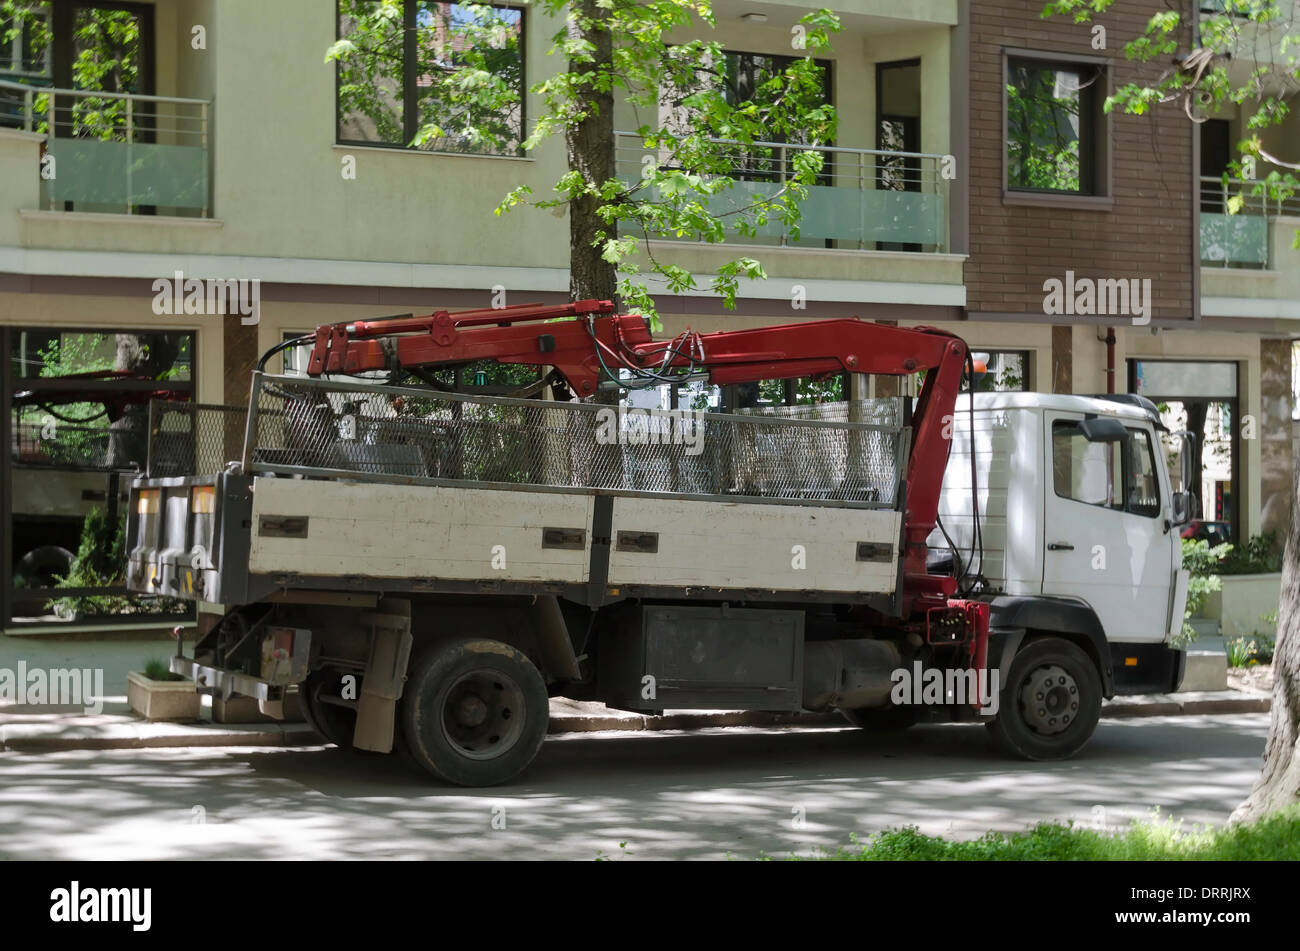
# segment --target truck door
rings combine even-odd
[[[1150,426],[1126,419],[1127,439],[1091,442],[1080,429],[1083,413],[1045,412],[1044,551],[1043,595],[1078,598],[1091,606],[1101,621],[1108,640],[1128,642],[1160,642],[1170,629],[1171,590],[1177,534],[1170,530],[1165,512],[1169,488],[1155,455],[1159,445]]]

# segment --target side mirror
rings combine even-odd
[[[1119,442],[1127,439],[1128,431],[1121,421],[1112,417],[1089,417],[1079,422],[1078,427],[1080,432],[1088,442]]]
[[[1178,527],[1186,524],[1191,521],[1192,517],[1193,498],[1191,493],[1186,490],[1173,493],[1171,501],[1171,523],[1173,527]]]

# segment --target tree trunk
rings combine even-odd
[[[1300,802],[1300,466],[1293,470],[1293,502],[1284,558],[1273,669],[1272,720],[1265,751],[1263,769],[1248,799],[1233,812],[1232,821],[1253,821],[1269,813]]]
[[[180,334],[158,333],[147,338],[132,334],[116,334],[115,339],[115,369],[121,370],[156,379],[173,366],[179,353],[182,338]],[[105,461],[107,468],[118,469],[136,467],[143,470],[147,462],[148,442],[148,405],[132,404],[125,408],[122,416],[109,423],[109,440]]]
[[[601,92],[586,84],[577,91],[575,108],[584,118],[566,128],[565,137],[569,168],[579,173],[586,182],[599,186],[615,176],[613,121],[614,101],[612,92]],[[570,243],[570,294],[572,300],[593,299],[614,299],[616,290],[615,267],[601,258],[601,249],[593,244],[600,229],[612,233],[613,229],[604,225],[596,213],[602,202],[598,197],[584,196],[569,203]],[[570,35],[590,43],[594,50],[595,62],[574,64],[579,71],[608,69],[612,61],[612,35],[601,25],[608,12],[597,6],[596,0],[578,0],[574,5],[579,16],[594,21],[585,27],[570,19],[568,28]]]

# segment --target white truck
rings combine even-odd
[[[218,603],[225,613],[171,663],[203,691],[254,696],[274,715],[295,684],[307,718],[326,739],[341,746],[402,754],[444,782],[479,786],[512,780],[536,757],[548,728],[548,697],[592,698],[623,709],[838,710],[863,729],[901,729],[923,718],[985,722],[1001,749],[1028,758],[1070,757],[1093,735],[1103,696],[1177,689],[1185,656],[1168,643],[1181,626],[1186,585],[1175,527],[1187,518],[1187,495],[1173,491],[1160,448],[1158,414],[1141,398],[998,394],[958,397],[970,360],[965,343],[946,332],[840,319],[654,341],[642,317],[614,314],[607,301],[536,307],[350,323],[317,330],[307,377],[255,373],[242,454],[221,472],[147,473],[131,487],[127,583],[135,591]],[[925,374],[919,397],[713,413],[633,410],[590,400],[602,375],[656,384],[706,378],[718,384],[841,373]],[[486,359],[543,368],[524,398],[471,396],[451,390],[435,370]],[[389,382],[356,382],[379,371]]]

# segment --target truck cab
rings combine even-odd
[[[1182,565],[1180,526],[1188,521],[1187,493],[1174,491],[1165,461],[1164,428],[1154,405],[1138,396],[1085,396],[1027,393],[983,393],[960,398],[955,405],[953,443],[944,481],[938,524],[929,541],[933,553],[954,553],[969,578],[977,578],[993,609],[994,638],[1016,637],[1022,627],[1047,624],[1072,629],[1070,633],[1097,655],[1115,694],[1176,690],[1181,677],[1183,654],[1170,646],[1183,626],[1188,576]],[[979,535],[973,531],[975,510],[979,519]]]

